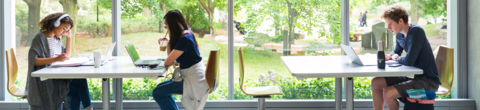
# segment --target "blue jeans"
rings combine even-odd
[[[172,93],[176,93],[181,94],[183,93],[183,81],[175,82],[172,80],[167,80],[157,85],[157,87],[153,90],[152,94],[154,99],[159,106],[160,106],[161,110],[179,110],[177,105],[172,95]]]
[[[69,86],[70,88],[70,90],[68,94],[68,97],[70,97],[70,101],[69,105],[71,110],[80,110],[80,102],[82,102],[84,109],[90,109],[92,106],[90,98],[90,96],[87,81],[86,79],[73,79]]]

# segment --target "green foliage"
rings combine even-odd
[[[417,0],[417,3],[419,7],[423,8],[424,9],[420,9],[420,8],[414,11],[421,13],[421,17],[432,16],[437,17],[442,16],[446,16],[447,12],[444,2],[446,2],[446,0]],[[410,0],[371,0],[371,4],[372,4],[370,8],[373,8],[380,5],[392,5],[399,2],[406,2],[410,3],[412,1]],[[404,7],[408,12],[411,9],[404,6]]]
[[[80,16],[78,18],[77,23],[80,25],[77,25],[77,31],[80,32],[86,32],[86,34],[90,35],[94,35],[94,37],[104,37],[109,35],[109,34],[111,35],[110,29],[111,25],[111,17],[102,15],[103,16],[99,16],[99,21],[97,22],[96,17]],[[98,33],[97,31],[98,28]]]
[[[260,47],[265,43],[269,42],[271,38],[266,34],[263,33],[251,32],[245,37],[244,36],[244,41],[248,42],[249,46],[256,47]]]
[[[446,0],[419,0],[419,1],[418,5],[424,8],[425,9],[421,9],[417,10],[421,15],[422,17],[426,17],[428,15],[435,17],[445,16],[446,18],[447,14],[447,11],[444,2],[446,2]]]
[[[274,21],[274,25],[271,26],[275,29],[278,35],[277,31],[290,28],[297,28],[301,31],[306,32],[310,34],[313,32],[319,32],[320,36],[317,37],[325,37],[329,38],[328,42],[338,44],[341,42],[340,35],[340,5],[341,1],[337,0],[317,1],[319,0],[240,0],[236,1],[235,10],[237,12],[242,12],[238,10],[245,9],[248,16],[247,21],[243,23],[246,31],[251,32],[255,31],[265,20],[270,20]],[[319,30],[313,30],[312,27],[319,27]],[[293,30],[289,30],[289,32],[291,35]]]
[[[221,29],[222,25],[222,23],[218,22],[213,22],[213,27],[216,31],[216,29]]]
[[[134,33],[147,32],[158,32],[158,27],[159,21],[154,18],[150,17],[137,16],[137,17],[130,19],[122,19],[122,34]]]
[[[17,25],[20,29],[20,30],[22,33],[22,37],[24,37],[23,35],[27,35],[28,31],[28,9],[25,5],[21,5],[17,4],[14,6],[16,7],[15,10],[15,21],[16,27]]]
[[[132,18],[137,14],[141,13],[143,11],[141,3],[140,5],[139,2],[140,1],[142,0],[121,0],[121,11],[122,9],[121,17],[124,18]],[[99,0],[97,1],[99,6],[109,9],[111,9],[112,5],[112,0]]]
[[[89,35],[93,35],[96,37],[101,37],[110,36],[111,34],[111,16],[105,15],[101,15],[98,22],[96,21],[96,17],[80,16],[78,17],[81,18],[77,20],[78,23],[77,28],[79,32],[87,32],[85,33]],[[138,17],[127,19],[122,19],[121,29],[123,34],[135,33],[142,32],[158,32],[158,23],[159,21],[154,18],[148,17],[138,16]],[[97,34],[97,30],[98,28],[98,32]]]

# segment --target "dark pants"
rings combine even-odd
[[[158,86],[154,89],[152,94],[154,99],[159,106],[160,106],[161,110],[179,110],[177,105],[172,95],[172,93],[176,93],[181,94],[183,93],[183,81],[175,82],[172,80],[168,80],[156,85]]]
[[[70,101],[69,105],[71,110],[80,110],[80,103],[82,103],[85,110],[86,109],[90,109],[92,106],[90,98],[90,96],[87,81],[86,79],[73,79],[69,86],[70,88],[68,95],[70,97]]]

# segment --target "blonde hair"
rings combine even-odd
[[[382,19],[387,18],[391,19],[397,23],[399,23],[399,20],[402,19],[404,23],[408,23],[409,18],[407,17],[409,17],[408,13],[402,6],[398,5],[394,5],[386,9],[385,10],[381,16]]]

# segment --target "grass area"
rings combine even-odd
[[[439,37],[439,32],[440,30],[434,28],[438,25],[442,24],[444,23],[438,23],[434,24],[429,24],[421,27],[425,30],[425,33],[429,39],[430,38]]]

